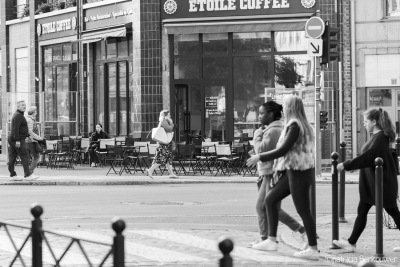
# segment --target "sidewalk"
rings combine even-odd
[[[0,155],[0,185],[12,185],[16,184],[35,185],[125,185],[148,184],[162,184],[203,183],[256,183],[256,178],[249,175],[244,176],[240,175],[233,175],[229,176],[217,174],[217,176],[211,175],[190,175],[186,176],[182,175],[177,179],[169,179],[167,173],[160,177],[159,173],[154,175],[154,179],[150,179],[146,174],[140,172],[132,175],[125,173],[120,176],[112,172],[106,177],[109,166],[92,168],[86,164],[82,166],[74,166],[74,169],[68,169],[64,168],[58,169],[48,169],[45,167],[39,167],[35,170],[35,174],[41,177],[37,180],[23,182],[25,181],[9,182],[9,174],[6,162],[5,155]],[[316,178],[316,183],[331,183],[331,175],[330,170],[324,170],[321,177]],[[358,172],[352,173],[346,172],[346,183],[358,183]],[[19,176],[23,175],[23,170],[21,165],[16,165],[16,171]]]
[[[400,252],[393,252],[393,247],[400,246],[400,232],[396,229],[388,229],[387,227],[383,227],[383,249],[384,259],[380,260],[375,259],[376,249],[375,209],[372,208],[368,217],[368,220],[366,228],[357,243],[357,248],[356,252],[348,252],[342,249],[330,249],[332,242],[332,219],[331,215],[322,216],[318,216],[317,221],[318,246],[320,250],[320,261],[346,264],[350,266],[357,266],[362,261],[373,262],[377,266],[400,266]],[[297,249],[301,246],[301,242],[294,237],[291,230],[284,225],[280,225],[278,229],[282,242],[291,247]],[[356,214],[346,214],[345,217],[348,221],[348,223],[339,223],[339,238],[347,238],[349,237],[353,227]]]

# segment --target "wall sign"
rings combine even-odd
[[[316,0],[236,0],[167,0],[162,0],[162,19],[168,19],[210,17],[231,16],[268,15],[285,14],[306,13],[315,12],[318,8]]]
[[[38,36],[44,35],[52,33],[61,32],[71,30],[75,30],[77,25],[77,22],[76,17],[72,17],[72,18],[56,21],[39,24],[37,24],[37,32]]]
[[[85,17],[84,16],[84,21],[85,23],[90,22],[102,20],[117,18],[123,16],[132,15],[133,13],[133,9],[126,9],[122,10],[109,12],[102,14],[93,15]]]

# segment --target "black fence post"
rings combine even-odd
[[[124,252],[124,237],[122,233],[126,227],[126,225],[124,221],[118,218],[114,218],[113,220],[112,227],[116,234],[114,238],[113,239],[113,267],[124,267],[125,265]]]
[[[340,171],[340,175],[339,202],[339,222],[341,223],[345,223],[349,222],[345,219],[345,170]],[[340,162],[344,162],[346,159],[346,144],[343,140],[340,144]]]
[[[381,259],[384,257],[383,250],[383,213],[382,215],[383,209],[383,166],[382,168],[383,163],[383,159],[378,157],[375,160],[376,169],[375,167],[375,195],[376,217],[376,258]]]
[[[234,246],[233,242],[231,239],[227,238],[223,238],[219,243],[218,245],[221,252],[222,252],[223,256],[219,261],[219,266],[222,267],[233,267],[233,260],[231,256],[230,257],[230,252],[233,250]]]
[[[32,220],[31,225],[31,229],[32,251],[32,267],[42,267],[42,232],[42,221],[40,217],[43,213],[43,208],[39,205],[35,203],[34,202],[31,206],[31,213],[34,217],[34,220]]]
[[[331,155],[332,161],[332,240],[338,240],[339,238],[339,234],[338,215],[338,173],[337,169],[338,161],[339,156],[337,152],[333,152]],[[332,243],[329,248],[332,249],[339,249],[339,247],[333,243]]]

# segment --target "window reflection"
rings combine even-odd
[[[282,51],[303,51],[307,50],[307,39],[305,36],[305,32],[303,31],[288,31],[286,32],[275,32],[275,50],[279,52]]]
[[[375,107],[388,106],[392,106],[392,94],[391,89],[370,89],[369,92],[369,107]]]
[[[280,56],[275,56],[275,88],[294,88],[299,89],[303,87],[312,86],[314,85],[314,60],[306,55],[284,55]]]
[[[392,17],[400,17],[400,0],[386,0],[386,15]]]
[[[200,76],[200,59],[198,58],[175,58],[174,61],[174,78],[177,79],[184,79],[199,78]]]
[[[206,54],[226,54],[228,51],[228,35],[229,34],[226,33],[222,34],[203,34],[203,53]]]
[[[236,53],[262,52],[271,52],[271,32],[253,32],[251,33],[233,33],[233,52]]]
[[[199,35],[197,34],[190,34],[188,35],[175,35],[174,38],[174,55],[195,54],[199,54],[200,52]]]

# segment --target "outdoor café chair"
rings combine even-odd
[[[107,153],[108,151],[109,155],[106,159],[107,162],[110,162],[110,167],[106,175],[106,176],[110,173],[111,169],[115,174],[121,175],[124,169],[124,167],[126,163],[126,159],[124,156],[124,152],[121,146],[119,145],[106,145]],[[117,167],[121,167],[120,168],[117,173],[116,169]]]
[[[239,173],[239,169],[237,168],[237,164],[240,158],[236,155],[232,155],[232,152],[231,145],[225,144],[222,145],[215,145],[216,158],[215,162],[215,166],[216,174],[221,173],[225,175],[228,173],[229,177],[234,170],[236,173]]]
[[[173,161],[173,165],[176,170],[175,164],[179,166],[178,167],[177,173],[179,176],[182,171],[184,175],[188,175],[189,173],[193,173],[194,176],[198,171],[196,158],[194,156],[194,145],[192,144],[187,144],[183,145],[179,144],[181,145],[177,145],[177,152]]]
[[[216,156],[215,153],[215,145],[218,145],[218,142],[207,142],[203,141],[201,144],[201,154],[196,156],[197,163],[197,167],[199,171],[202,175],[208,170],[211,174],[212,172],[212,168],[214,164]]]
[[[115,138],[112,138],[108,139],[100,139],[99,148],[100,149],[96,150],[96,153],[98,157],[99,163],[100,166],[104,166],[106,162],[106,159],[108,155],[108,153],[106,149],[106,145],[115,145]]]

